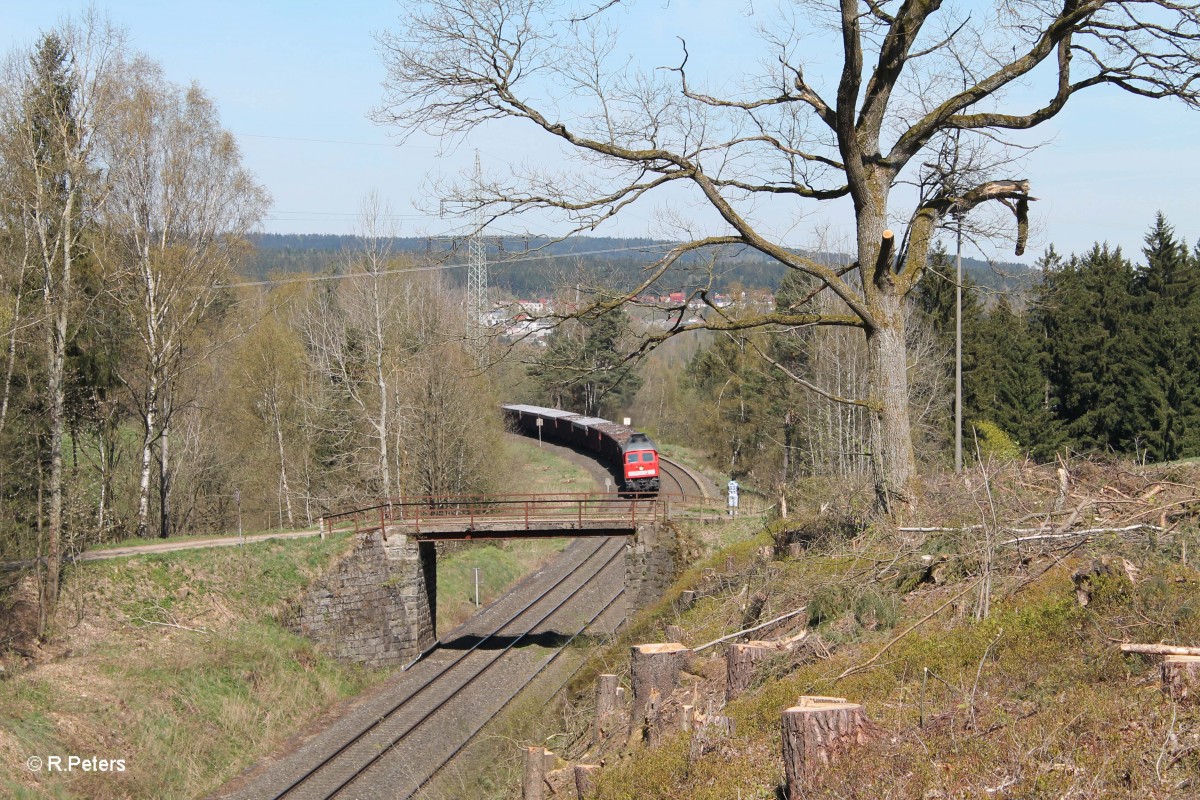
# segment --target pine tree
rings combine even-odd
[[[689,363],[686,371],[692,389],[716,412],[702,423],[703,437],[726,471],[734,478],[742,478],[754,469],[760,454],[780,419],[772,410],[772,399],[767,389],[769,383],[765,363],[752,344],[748,335],[726,334],[716,336],[710,345],[698,353]]]
[[[1146,370],[1137,356],[1138,345],[1130,335],[1136,322],[1133,295],[1134,269],[1118,249],[1110,250],[1107,245],[1096,245],[1085,257],[1073,257],[1058,268],[1045,270],[1039,292],[1040,317],[1047,341],[1046,373],[1050,384],[1051,403],[1056,415],[1065,423],[1070,445],[1078,449],[1129,452],[1136,446],[1140,422],[1128,399]]]
[[[987,420],[997,425],[1020,445],[1023,450],[1041,460],[1052,456],[1060,442],[1061,432],[1046,404],[1041,342],[1028,315],[1014,310],[1006,297],[1002,295],[979,327],[980,345],[988,348],[987,358],[982,358],[976,374],[976,406],[971,409],[970,420]]]
[[[1139,321],[1136,338],[1145,372],[1130,400],[1138,415],[1138,439],[1143,440],[1147,458],[1154,461],[1173,460],[1185,455],[1185,450],[1195,453],[1196,439],[1200,434],[1200,389],[1197,385],[1198,368],[1196,340],[1200,316],[1200,264],[1191,256],[1160,212],[1145,239],[1146,266],[1138,270],[1135,283],[1135,306]]]
[[[547,401],[556,407],[577,411],[589,416],[604,415],[615,416],[616,412],[628,404],[641,385],[642,380],[632,356],[634,348],[630,319],[622,308],[585,320],[572,320],[557,329],[545,355],[530,369],[530,375],[537,380]]]

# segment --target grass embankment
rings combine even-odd
[[[1072,470],[1072,495],[1057,503],[1054,472],[1017,468],[930,493],[921,526],[981,524],[984,528],[906,534],[882,524],[851,526],[836,514],[771,530],[759,522],[757,533],[697,564],[656,607],[641,612],[615,644],[597,652],[569,689],[516,744],[542,744],[575,762],[604,763],[596,795],[601,800],[778,798],[783,777],[779,715],[802,695],[836,695],[862,703],[877,729],[873,740],[825,768],[805,793],[804,798],[1182,798],[1200,795],[1200,707],[1171,701],[1160,689],[1158,658],[1121,654],[1118,641],[1200,645],[1200,572],[1193,565],[1200,539],[1195,475],[1092,469]],[[670,734],[657,747],[612,745],[598,750],[589,732],[595,673],[616,671],[628,686],[628,645],[661,639],[664,624],[679,624],[691,647],[802,606],[806,613],[755,634],[755,638],[781,638],[807,630],[809,645],[761,664],[749,691],[724,704],[724,661],[720,646],[696,655],[683,677],[683,688],[666,701],[663,719],[674,719],[680,702],[733,718],[737,733],[702,755],[691,753],[688,734]],[[807,542],[803,556],[764,558],[760,550],[787,531]],[[1015,528],[1036,528],[1045,519],[1047,538],[1006,545]],[[690,609],[676,612],[672,600],[688,587],[704,595]],[[507,783],[489,797],[517,797],[514,769]],[[1089,604],[1079,605],[1075,575],[1085,575]],[[1120,532],[1074,536],[1069,533],[1106,527]],[[1151,527],[1126,531],[1130,519],[1150,521]],[[986,576],[992,584],[988,603],[979,600]],[[761,610],[746,610],[755,595],[766,597]],[[505,757],[517,767],[520,753],[511,744]]]
[[[245,547],[196,549],[77,564],[68,568],[55,636],[25,669],[0,682],[0,796],[19,798],[189,798],[203,795],[239,773],[338,702],[384,680],[391,672],[342,664],[328,658],[278,623],[281,611],[352,542],[341,533],[326,540],[310,538],[249,543]],[[439,560],[439,628],[445,631],[474,611],[472,567],[481,566],[481,601],[486,602],[565,545],[565,540],[476,545],[444,554]],[[525,477],[522,492],[586,490],[592,486],[586,470],[525,441],[512,441],[507,455]],[[71,756],[124,761],[124,771],[49,771],[44,759]],[[27,768],[31,755],[44,760],[40,772]],[[26,597],[25,613],[34,607]]]
[[[251,543],[245,547],[190,550],[77,565],[69,570],[49,659],[0,684],[0,795],[17,798],[193,798],[229,779],[336,702],[384,678],[388,673],[341,664],[319,654],[309,642],[286,631],[277,620],[279,611],[351,543],[348,537]],[[124,772],[50,772],[44,760],[52,756],[124,760]],[[42,769],[34,773],[25,766],[32,755],[43,759]]]

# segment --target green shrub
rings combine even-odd
[[[972,423],[979,452],[980,459],[993,459],[1001,461],[1012,461],[1021,457],[1022,453],[1019,443],[997,425],[987,420],[979,420]]]

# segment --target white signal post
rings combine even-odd
[[[543,419],[540,417],[536,417],[535,423],[537,430],[539,443],[539,447],[542,447],[542,435]]]

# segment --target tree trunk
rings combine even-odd
[[[24,295],[23,289],[28,262],[27,254],[21,261],[21,265],[15,284],[15,293],[12,322],[6,352],[6,360],[5,375],[0,393],[0,434],[4,430],[11,396],[12,381],[17,352],[17,333],[22,328],[21,309],[22,299]],[[26,231],[26,252],[29,252],[28,231]]]
[[[631,679],[633,694],[633,708],[631,716],[631,723],[634,732],[642,729],[652,691],[658,692],[664,699],[676,688],[680,672],[691,652],[687,647],[677,643],[652,643],[636,645],[631,648]]]
[[[915,476],[915,457],[912,445],[907,378],[907,356],[904,313],[901,298],[885,295],[884,309],[878,324],[867,333],[871,430],[871,462],[878,503],[890,514],[911,503],[912,483]]]
[[[169,423],[163,425],[160,440],[159,481],[160,505],[160,526],[159,537],[166,539],[171,535],[171,505],[170,501],[171,481],[171,472],[169,460],[169,446],[170,438]]]
[[[137,522],[137,538],[145,538],[148,534],[151,465],[155,435],[154,429],[158,421],[158,396],[157,375],[152,375],[146,393],[146,403],[143,418],[143,436],[140,465]]]
[[[831,701],[831,698],[801,698],[802,704],[782,711],[782,747],[788,795],[791,799],[805,797],[805,790],[813,785],[832,761],[851,748],[866,743],[875,733],[860,704]]]
[[[295,524],[286,467],[286,459],[281,420],[277,400],[274,396],[271,402],[278,455],[280,463],[280,492],[283,498],[286,510],[288,528],[294,528]]]
[[[42,584],[39,607],[38,636],[44,639],[48,634],[55,612],[59,590],[63,517],[63,439],[65,427],[65,394],[66,390],[65,359],[68,329],[68,315],[71,303],[73,223],[76,194],[73,190],[68,195],[62,218],[61,251],[62,265],[60,274],[54,275],[52,258],[47,260],[43,294],[48,321],[47,332],[47,386],[50,404],[49,447],[50,471],[46,575]]]
[[[1166,655],[1162,663],[1162,689],[1173,700],[1181,704],[1196,705],[1200,696],[1200,656],[1192,655]]]

